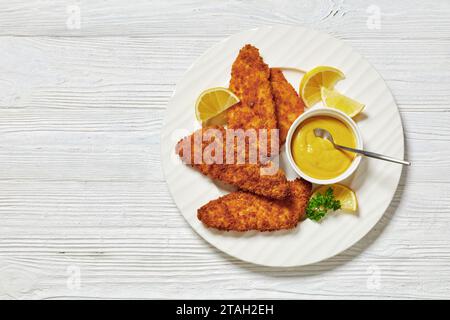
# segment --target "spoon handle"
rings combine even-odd
[[[392,162],[401,164],[409,166],[411,165],[411,162],[406,161],[394,158],[380,154],[368,151],[356,149],[344,146],[338,145],[336,144],[335,146],[341,149],[357,153],[362,154],[368,157],[379,159]]]

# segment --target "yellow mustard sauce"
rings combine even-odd
[[[294,133],[291,145],[293,159],[297,166],[306,174],[313,178],[320,179],[331,179],[336,177],[345,172],[352,162],[355,156],[353,153],[348,152],[336,149],[330,142],[322,138],[315,137],[313,130],[316,128],[322,128],[328,130],[331,134],[336,144],[356,148],[356,140],[352,130],[343,122],[335,118],[327,116],[316,116],[306,120],[298,127]]]

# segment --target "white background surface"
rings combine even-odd
[[[0,2],[0,298],[450,298],[450,2],[446,0],[428,1],[328,1],[117,1],[11,1]],[[327,32],[351,45],[371,62],[387,82],[400,108],[406,137],[406,155],[414,165],[404,172],[393,202],[383,218],[367,236],[344,253],[321,263],[301,268],[277,269],[256,266],[235,260],[211,247],[188,226],[172,201],[163,178],[160,161],[160,131],[167,102],[175,86],[191,63],[210,46],[230,35],[249,28],[275,24],[299,24]],[[81,8],[81,29],[69,29],[66,24],[70,4]],[[368,28],[371,4],[381,10],[380,29]]]

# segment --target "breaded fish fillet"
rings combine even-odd
[[[270,141],[271,138],[270,129],[277,129],[277,121],[276,117],[275,106],[272,95],[272,90],[269,79],[270,73],[268,65],[264,63],[258,49],[251,45],[247,44],[240,51],[232,66],[231,77],[229,88],[241,99],[239,103],[227,110],[228,128],[237,129],[256,129],[254,130],[264,129],[268,130],[267,155],[271,156]]]
[[[286,79],[280,69],[272,68],[270,70],[270,81],[272,88],[272,92],[276,106],[276,110],[279,132],[280,145],[284,144],[289,128],[298,116],[303,113],[305,106],[302,99],[299,96],[295,90]]]
[[[230,148],[233,158],[227,158],[226,128],[216,126],[212,126],[200,129],[193,134],[179,141],[176,147],[177,154],[182,158],[183,162],[197,169],[203,174],[209,177],[235,186],[246,191],[276,199],[282,199],[287,197],[289,193],[289,187],[284,172],[276,167],[272,167],[275,163],[269,162],[263,165],[256,162],[252,163],[248,163],[248,158],[243,158],[239,163],[238,152],[235,139]]]
[[[293,181],[289,181],[290,196],[284,200],[274,200],[264,197],[241,191],[231,193],[210,202],[198,209],[197,215],[199,220],[209,227],[229,231],[247,231],[252,230],[267,231],[271,231],[294,228],[300,220],[304,218],[305,209],[310,196],[312,187],[310,183],[302,179],[297,179]]]

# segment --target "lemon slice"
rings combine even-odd
[[[303,77],[300,84],[299,92],[301,96],[307,107],[310,107],[321,100],[321,88],[325,87],[328,89],[333,89],[336,82],[345,78],[343,72],[334,67],[326,66],[319,66],[307,72]]]
[[[348,115],[348,116],[353,117],[360,113],[364,109],[365,105],[342,94],[334,90],[330,90],[325,87],[321,87],[321,94],[322,100],[325,106],[336,109],[342,111]]]
[[[230,107],[239,102],[239,99],[233,92],[226,88],[219,87],[215,87],[203,91],[197,99],[195,109],[196,117],[198,121],[205,122],[210,119],[218,115]]]
[[[225,126],[227,123],[227,114],[226,112],[222,112],[217,115],[210,118],[204,121],[202,121],[202,126]]]
[[[354,191],[347,187],[343,185],[339,184],[335,184],[331,185],[325,185],[321,186],[315,190],[312,196],[316,195],[317,193],[324,194],[326,190],[330,187],[332,188],[335,199],[340,201],[341,205],[341,209],[347,211],[354,212],[357,210],[358,206],[356,195]]]

